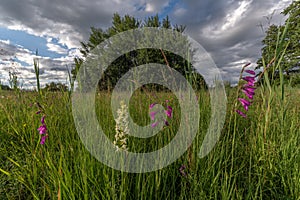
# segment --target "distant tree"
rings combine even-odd
[[[110,90],[114,87],[120,77],[121,78],[130,68],[148,63],[166,64],[167,61],[170,65],[170,66],[185,76],[194,77],[192,85],[200,89],[199,85],[204,83],[203,78],[192,69],[188,69],[189,63],[179,56],[171,52],[165,51],[162,52],[160,49],[138,49],[121,56],[110,65],[103,74],[98,84],[100,90]],[[122,17],[118,14],[114,14],[112,22],[112,26],[105,30],[92,27],[90,36],[88,42],[81,42],[81,50],[82,58],[75,58],[75,67],[72,71],[72,75],[75,80],[76,75],[84,60],[94,48],[107,39],[119,33],[129,30],[144,27],[153,27],[169,29],[175,31],[182,33],[185,29],[185,26],[181,25],[172,25],[168,16],[161,20],[159,19],[158,15],[149,17],[142,21],[128,15]]]
[[[297,1],[294,1],[281,13],[285,15],[285,16],[289,15],[289,19],[288,30],[286,36],[286,41],[289,42],[288,47],[286,53],[285,62],[286,60],[287,69],[289,69],[295,66],[299,66],[300,62],[300,0],[295,0]]]
[[[7,85],[2,85],[0,82],[0,90],[11,90],[11,88]]]
[[[64,92],[68,90],[68,86],[64,85],[66,84],[52,82],[48,84],[47,83],[44,89],[45,91],[54,92],[58,91],[62,91]]]

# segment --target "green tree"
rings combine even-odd
[[[271,69],[267,70],[270,75],[271,80],[275,80],[279,77],[278,75],[278,71],[272,63],[277,63],[284,52],[284,54],[280,63],[281,67],[283,71],[288,78],[291,72],[296,72],[295,67],[299,66],[300,50],[300,1],[293,1],[288,7],[284,9],[282,13],[284,16],[288,16],[288,19],[286,20],[284,25],[279,26],[274,24],[270,26],[266,32],[266,36],[262,41],[263,46],[262,51],[262,56],[257,62],[257,68],[263,68],[263,59],[266,64],[270,64]],[[284,49],[279,50],[279,44],[282,37],[283,40],[281,44]]]
[[[64,92],[68,90],[68,88],[65,84],[52,82],[48,84],[47,83],[44,89],[46,91],[51,92],[55,92],[60,91]]]
[[[286,36],[286,41],[289,42],[288,47],[286,51],[286,55],[285,59],[287,64],[287,69],[299,65],[300,57],[300,1],[298,0],[297,1],[293,1],[282,13],[286,16],[287,15],[289,16],[289,20],[288,29]]]
[[[111,90],[117,82],[130,68],[144,64],[149,63],[170,64],[168,65],[178,71],[185,76],[194,77],[192,85],[196,86],[204,83],[203,78],[194,71],[186,60],[171,52],[165,51],[158,49],[138,49],[119,56],[106,70],[102,75],[98,84],[100,90]],[[84,60],[95,47],[109,38],[121,32],[133,29],[145,27],[155,27],[168,29],[182,33],[185,29],[185,26],[181,25],[172,25],[168,16],[161,20],[160,20],[158,15],[149,17],[142,21],[128,15],[122,17],[118,14],[114,14],[111,27],[106,30],[92,27],[90,36],[88,42],[81,42],[81,50],[82,58],[75,58],[75,67],[72,71],[73,78],[75,79],[78,71]],[[122,44],[126,45],[126,43],[119,41]],[[131,42],[135,42],[134,37]],[[149,44],[153,41],[148,40]],[[86,76],[85,80],[89,78]]]

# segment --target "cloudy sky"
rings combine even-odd
[[[0,0],[0,79],[2,83],[8,84],[8,71],[16,71],[24,87],[35,87],[35,75],[33,69],[33,62],[37,49],[40,62],[42,85],[51,81],[67,83],[67,66],[71,67],[74,57],[79,55],[80,41],[87,41],[91,26],[105,28],[111,25],[113,14],[117,12],[121,15],[128,14],[142,20],[149,16],[157,14],[162,18],[168,15],[172,23],[186,25],[186,33],[201,44],[210,54],[221,71],[224,79],[234,83],[238,78],[241,66],[248,61],[254,64],[250,67],[255,67],[255,63],[260,54],[261,44],[264,34],[260,26],[267,27],[268,23],[275,24],[284,24],[285,18],[279,13],[293,1],[291,0],[189,0],[184,1],[176,0],[62,0]],[[271,23],[266,19],[272,15]]]

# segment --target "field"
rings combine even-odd
[[[185,154],[170,165],[162,169],[146,173],[127,173],[112,169],[95,159],[83,145],[75,129],[69,93],[65,92],[44,92],[40,97],[37,92],[7,91],[0,91],[0,199],[300,199],[300,90],[296,88],[286,88],[283,94],[279,88],[273,86],[271,91],[264,87],[257,89],[253,103],[249,109],[246,119],[236,114],[233,108],[236,102],[236,89],[226,88],[228,100],[226,120],[219,140],[213,150],[205,158],[199,158],[198,154],[210,120],[210,98],[207,91],[201,91],[197,93],[201,118],[196,138]],[[162,102],[168,99],[173,108],[174,113],[169,125],[152,138],[144,139],[128,137],[128,149],[137,152],[146,152],[155,150],[167,145],[174,136],[180,123],[180,109],[174,95],[166,92],[160,92],[155,94],[144,92],[135,92],[130,102],[129,108],[131,117],[142,126],[151,123],[149,115],[149,105],[154,102]],[[115,123],[110,107],[110,100],[111,94],[103,92],[96,96],[96,113],[102,127],[106,130],[105,133],[113,142],[115,133]],[[48,135],[44,145],[40,144],[41,136],[37,130],[41,124],[41,115],[45,115]],[[40,110],[41,114],[35,114]]]

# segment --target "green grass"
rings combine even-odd
[[[200,160],[198,154],[203,138],[209,125],[210,115],[210,103],[209,94],[205,91],[198,92],[201,117],[199,131],[196,138],[185,154],[172,164],[160,170],[144,174],[126,173],[111,169],[95,159],[85,148],[76,132],[67,93],[45,93],[39,98],[38,94],[33,92],[23,92],[19,93],[0,91],[0,199],[175,199],[300,199],[300,106],[299,102],[300,90],[296,88],[286,88],[283,100],[279,88],[273,86],[272,93],[264,88],[258,88],[253,104],[248,111],[248,120],[238,116],[232,111],[236,98],[235,89],[228,89],[228,111],[220,139],[210,154]],[[145,152],[155,150],[167,145],[175,134],[180,120],[180,108],[175,97],[169,93],[157,93],[157,97],[147,93],[135,92],[131,100],[129,107],[133,120],[142,125],[149,124],[148,107],[151,102],[170,99],[174,110],[174,116],[169,126],[152,138],[146,139],[140,139],[129,137],[129,148],[137,152]],[[113,141],[114,135],[114,122],[110,107],[110,93],[101,93],[96,99],[96,111],[102,127],[106,130],[105,134]],[[37,115],[38,107],[34,104],[38,101],[44,109],[49,136],[44,146],[39,144],[40,136],[37,129],[40,125],[41,115]],[[182,164],[186,165],[187,177],[181,176],[179,169]]]

